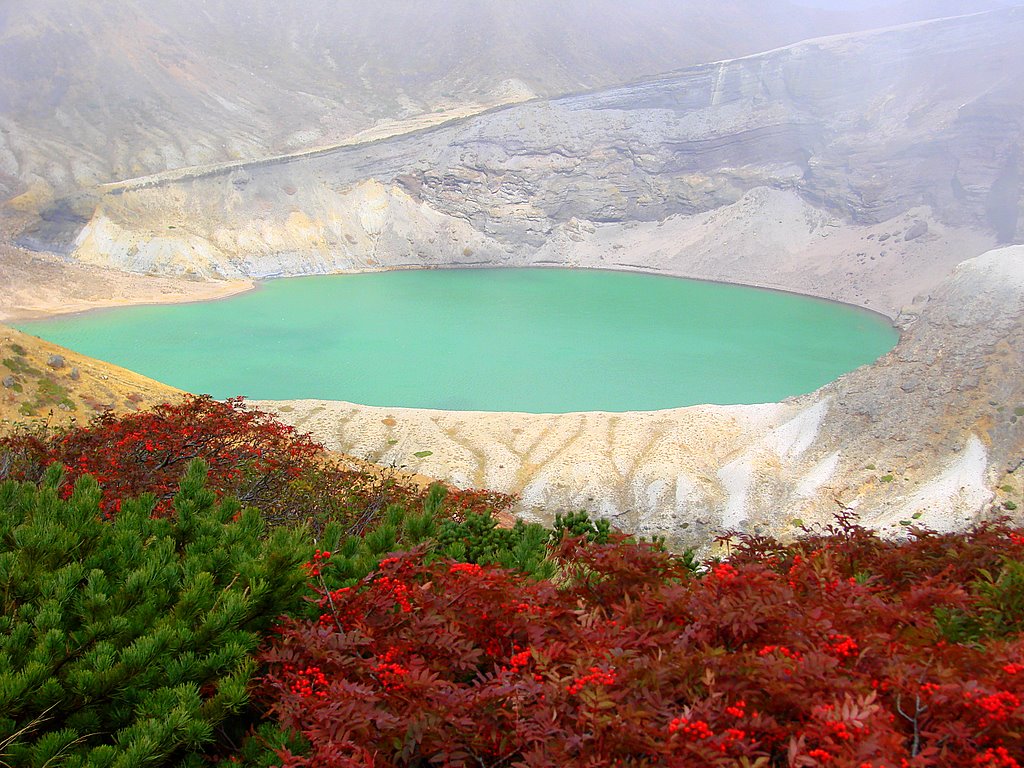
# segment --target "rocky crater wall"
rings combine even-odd
[[[897,318],[905,333],[895,352],[805,399],[736,409],[699,408],[644,414],[576,414],[549,416],[412,412],[323,403],[282,404],[279,411],[336,448],[388,462],[428,448],[434,454],[412,469],[521,493],[524,514],[584,506],[638,530],[669,532],[681,542],[722,528],[777,529],[792,517],[824,519],[839,505],[860,505],[879,528],[897,532],[908,519],[953,528],[973,520],[991,496],[990,488],[1022,458],[1020,419],[1013,412],[1022,406],[1021,246],[992,250],[998,243],[1024,239],[1021,190],[1024,119],[1024,7],[807,42],[749,57],[699,66],[624,87],[504,108],[405,135],[324,152],[134,180],[106,189],[85,228],[67,227],[78,262],[142,273],[210,279],[264,277],[388,268],[541,264],[636,269],[782,288],[861,304]]]

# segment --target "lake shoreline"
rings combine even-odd
[[[53,253],[33,251],[11,244],[0,233],[0,283],[5,289],[0,295],[0,323],[9,324],[49,319],[103,309],[143,305],[159,305],[220,300],[254,289],[257,283],[251,279],[211,280],[143,274],[81,263]]]
[[[168,296],[157,292],[140,292],[125,296],[67,301],[55,300],[51,303],[41,302],[31,307],[0,311],[0,322],[9,325],[15,325],[19,323],[71,317],[109,310],[132,307],[157,306],[223,301],[242,294],[258,290],[260,282],[239,280],[227,282],[203,282],[196,284],[202,287],[191,293],[184,291],[180,294]]]
[[[899,331],[899,312],[875,308],[864,304],[761,282],[739,281],[697,276],[654,268],[623,266],[614,267],[585,265],[575,266],[547,263],[526,263],[511,265],[497,265],[395,266],[346,270],[317,274],[299,274],[238,280],[180,280],[183,292],[179,295],[160,295],[153,291],[144,290],[120,296],[85,300],[40,302],[30,308],[0,309],[0,322],[10,324],[60,318],[117,308],[182,304],[220,301],[258,290],[267,283],[284,280],[422,270],[426,271],[532,269],[562,269],[646,275],[718,285],[733,286],[793,296],[855,309],[882,318],[895,329]],[[194,293],[187,292],[190,286],[196,286]],[[130,273],[129,277],[141,277]]]
[[[425,270],[353,275],[310,276],[300,280],[266,281],[230,306],[214,301],[191,304],[178,310],[61,317],[16,326],[21,330],[189,389],[226,397],[242,393],[258,399],[304,398],[335,399],[374,405],[466,411],[547,413],[648,411],[710,403],[725,405],[772,402],[809,393],[847,371],[876,360],[899,341],[889,319],[846,304],[722,282],[670,279],[649,271],[534,268]]]

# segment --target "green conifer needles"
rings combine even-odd
[[[206,465],[193,461],[174,500],[175,516],[153,519],[153,496],[124,501],[114,522],[101,519],[100,490],[92,476],[80,477],[68,499],[60,497],[60,467],[52,466],[40,486],[10,482],[0,485],[0,763],[12,766],[117,766],[200,765],[199,753],[217,736],[217,729],[246,705],[254,655],[260,636],[281,613],[295,609],[303,577],[300,565],[309,550],[303,532],[281,529],[268,536],[259,514],[228,500],[218,503],[205,485]]]

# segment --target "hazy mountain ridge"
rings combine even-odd
[[[466,103],[500,103],[532,94],[545,96],[611,85],[691,64],[756,52],[817,35],[999,5],[982,0],[942,4],[941,8],[911,4],[851,13],[798,9],[787,2],[766,5],[752,0],[732,0],[709,7],[701,2],[578,0],[556,4],[534,0],[510,4],[495,0],[413,4],[391,0],[371,4],[314,0],[292,5],[256,0],[241,5],[229,2],[133,0],[112,4],[43,0],[17,0],[0,12],[0,194],[31,193],[21,204],[31,207],[51,194],[171,168],[271,154],[339,141],[384,119],[408,117]]]

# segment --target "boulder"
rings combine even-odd
[[[917,220],[907,229],[904,235],[904,241],[910,241],[922,236],[928,232],[928,226],[926,222],[921,220]]]

